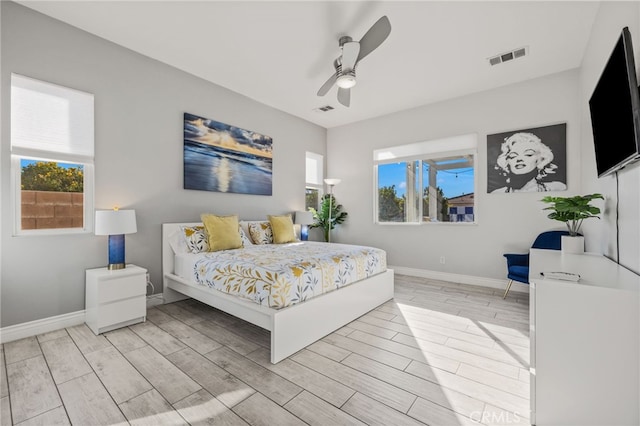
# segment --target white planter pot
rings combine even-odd
[[[564,234],[561,238],[561,248],[563,253],[578,254],[584,254],[584,236],[564,236]]]

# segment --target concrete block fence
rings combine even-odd
[[[59,192],[49,191],[37,191],[23,190],[22,193],[21,211],[22,215],[22,230],[37,229],[44,229],[67,228],[83,227],[84,193]]]

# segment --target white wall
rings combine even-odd
[[[108,209],[115,205],[137,210],[138,233],[126,236],[127,261],[149,269],[157,292],[161,291],[161,222],[197,221],[201,212],[227,214],[236,213],[247,219],[265,218],[266,214],[276,214],[304,209],[305,150],[326,154],[326,129],[274,109],[13,3],[2,1],[2,47],[1,90],[8,94],[11,71],[95,94],[96,157],[95,162],[95,208]],[[10,189],[10,129],[6,126],[2,127],[1,163],[2,247],[1,272],[1,327],[84,309],[84,269],[103,266],[107,264],[107,238],[91,235],[13,237]],[[274,142],[273,181],[273,196],[258,196],[183,190],[183,112],[190,112],[271,136]],[[9,123],[9,96],[2,96],[2,122]]]
[[[590,221],[584,225],[585,235],[590,236],[586,241],[588,251],[604,253],[613,259],[617,259],[616,234],[616,177],[597,178],[591,124],[588,106],[588,101],[617,40],[620,36],[623,27],[628,26],[632,36],[636,68],[640,67],[640,2],[602,2],[595,20],[580,71],[580,107],[582,135],[581,141],[582,185],[584,193],[600,192],[607,198],[606,209],[602,221]],[[640,161],[618,172],[619,186],[619,242],[620,246],[619,259],[621,264],[640,274]]]
[[[568,191],[556,195],[572,195],[580,193],[580,129],[578,71],[573,70],[530,81],[381,117],[327,130],[328,175],[343,179],[335,189],[335,195],[349,214],[347,222],[334,231],[333,240],[338,241],[378,246],[387,250],[389,265],[497,279],[506,278],[506,263],[502,255],[506,252],[526,252],[537,234],[545,230],[561,228],[562,224],[547,219],[540,201],[544,193],[487,194],[486,161],[486,135],[500,132],[567,122]],[[476,171],[478,190],[476,197],[477,225],[430,224],[416,225],[377,225],[373,223],[373,150],[391,146],[422,141],[477,132],[479,149]],[[445,256],[447,262],[443,265],[439,263],[440,256]]]

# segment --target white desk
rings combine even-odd
[[[572,255],[553,250],[530,249],[530,276],[531,398],[531,422],[538,425],[638,425],[640,421],[640,277],[603,256],[592,254]],[[579,282],[560,281],[541,277],[539,273],[556,271],[576,273],[582,277]]]

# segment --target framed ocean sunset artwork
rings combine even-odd
[[[184,189],[260,195],[272,195],[272,138],[261,134],[184,112]]]

